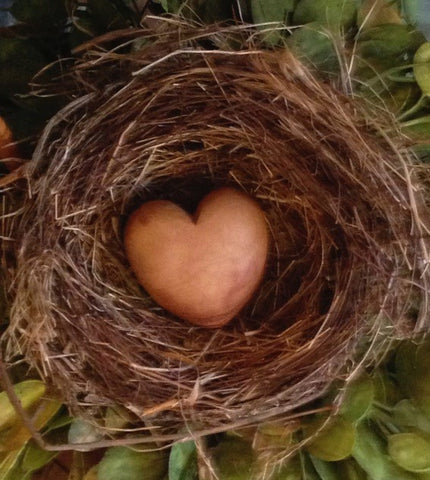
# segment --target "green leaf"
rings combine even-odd
[[[283,465],[281,469],[274,475],[273,480],[303,480],[303,473],[302,464],[300,460],[300,456],[298,455],[293,456],[295,457],[289,458],[285,465]]]
[[[411,433],[402,433],[390,435],[388,438],[388,453],[397,465],[408,471],[417,473],[421,472],[430,471],[430,441],[422,434],[410,432]]]
[[[310,459],[313,465],[321,480],[338,480],[337,470],[335,464],[331,462],[326,462],[315,457],[310,454]]]
[[[303,464],[303,475],[302,480],[304,479],[309,480],[321,480],[321,479],[317,471],[316,471],[312,462],[309,455],[306,455],[302,453],[300,455],[302,466]]]
[[[0,450],[7,451],[18,449],[25,445],[31,437],[31,433],[23,423],[18,422],[9,429],[2,432],[0,443]],[[37,407],[33,414],[31,419],[35,429],[38,430],[42,429],[57,413],[61,407],[61,403],[55,400],[49,399],[43,399]]]
[[[430,480],[430,472],[423,472],[421,473],[417,473],[416,475],[416,479],[419,480]]]
[[[430,41],[430,11],[428,3],[428,0],[402,0],[402,12],[404,17],[409,24],[416,25],[420,30],[424,32]]]
[[[24,474],[28,474],[33,472],[41,468],[55,458],[58,454],[58,452],[48,451],[42,449],[34,442],[29,442],[26,446],[22,457],[20,467]]]
[[[290,16],[294,9],[295,0],[251,0],[251,9],[252,19],[255,24],[262,24],[274,22],[277,24],[272,27],[268,25],[263,25],[261,28],[265,30],[272,28],[273,30],[265,34],[264,41],[270,44],[277,44],[283,36],[281,31],[275,29],[290,23]]]
[[[401,124],[403,132],[415,139],[425,140],[430,141],[430,114],[422,117],[405,122]]]
[[[366,30],[359,35],[358,40],[358,54],[365,59],[375,59],[383,63],[386,67],[397,66],[401,64],[410,63],[415,52],[418,48],[425,40],[423,34],[410,25],[385,24]]]
[[[0,480],[18,480],[14,474],[14,470],[17,466],[23,451],[22,449],[15,450],[0,454]],[[25,480],[20,478],[19,480]]]
[[[160,0],[160,2],[164,10],[169,13],[177,13],[180,9],[182,2],[181,0]]]
[[[108,407],[105,414],[104,419],[104,424],[106,428],[111,429],[123,429],[130,423],[130,419],[126,412],[124,412],[118,407],[112,408]]]
[[[194,440],[182,443],[177,443],[172,447],[169,458],[169,480],[198,480],[197,450]]]
[[[295,0],[251,0],[251,10],[254,23],[278,22],[282,24],[288,24],[289,15],[294,11]]]
[[[429,7],[428,0],[418,0],[416,20],[416,24],[418,28],[425,34],[428,40],[430,40],[430,11]],[[408,0],[413,3],[414,0]]]
[[[423,162],[424,163],[430,163],[430,145],[422,144],[423,145],[418,144],[413,147],[413,151],[419,160]]]
[[[217,473],[220,479],[225,480],[249,480],[255,459],[253,450],[250,443],[239,438],[228,437],[217,445],[213,453],[213,457]]]
[[[27,380],[14,385],[14,391],[24,409],[28,409],[36,404],[43,396],[45,394],[46,388],[43,382],[36,380]],[[10,402],[9,398],[6,392],[0,392],[0,431],[12,426],[18,418],[18,415],[14,407]]]
[[[373,403],[375,391],[372,378],[368,374],[363,374],[359,377],[351,382],[345,387],[346,389],[342,404],[339,412],[343,417],[351,422],[355,422],[367,415]]]
[[[369,478],[366,473],[358,464],[353,458],[348,458],[337,463],[337,467],[339,475],[339,480],[343,479],[352,480],[368,480]]]
[[[356,0],[300,0],[294,12],[293,19],[295,24],[306,24],[312,22],[316,22],[326,26],[331,29],[348,28],[355,22],[357,10],[357,5]]]
[[[331,34],[316,23],[311,23],[301,28],[294,30],[293,34],[287,38],[286,43],[293,53],[304,62],[320,71],[331,73],[336,73],[339,69],[339,63],[338,58]]]
[[[415,480],[416,478],[412,473],[404,471],[395,464],[388,455],[384,441],[373,429],[370,423],[364,420],[357,425],[356,436],[352,454],[354,458],[360,466],[369,476],[373,480]]]
[[[426,42],[420,46],[416,52],[413,60],[414,66],[413,68],[416,81],[424,94],[430,96],[430,42]]]
[[[14,0],[10,11],[15,18],[20,21],[25,23],[43,28],[52,29],[53,26],[57,26],[64,23],[67,17],[67,13],[64,0]]]
[[[405,19],[406,19],[407,23],[415,25],[417,23],[418,15],[418,3],[423,1],[421,0],[401,0],[402,10],[402,14]]]
[[[300,427],[280,421],[274,421],[266,423],[260,423],[256,431],[252,433],[252,438],[253,446],[256,451],[276,447],[281,447],[286,448],[295,442],[294,431],[298,430]]]
[[[393,422],[396,426],[405,428],[410,430],[411,428],[420,429],[430,435],[430,420],[408,399],[403,399],[396,404],[393,408],[391,412]]]
[[[329,419],[316,418],[313,422],[306,426],[304,432],[306,436],[316,435],[316,437],[304,446],[305,450],[318,459],[326,461],[338,461],[348,457],[351,453],[353,448],[355,437],[355,430],[353,424],[349,421],[340,416],[336,415]]]
[[[428,418],[430,418],[430,337],[417,345],[411,341],[404,342],[397,348],[395,363],[397,383],[400,389],[415,405],[419,407]]]
[[[357,24],[361,31],[380,25],[389,24],[402,24],[403,20],[398,8],[392,2],[385,0],[364,0],[359,8],[357,15]]]
[[[168,467],[168,460],[167,453],[163,451],[154,451],[148,452],[138,451],[125,447],[112,447],[107,450],[98,467],[98,480],[161,480],[167,471]]]
[[[67,426],[71,424],[74,418],[70,416],[66,413],[62,413],[54,418],[49,424],[45,430],[45,434],[49,433],[57,429],[60,429]]]

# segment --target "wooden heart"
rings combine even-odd
[[[268,231],[264,215],[258,204],[248,196],[232,188],[222,188],[209,193],[200,203],[195,213],[191,215],[172,202],[161,200],[151,201],[144,204],[131,215],[126,226],[124,238],[125,250],[132,269],[141,285],[158,304],[178,317],[200,326],[217,327],[224,325],[235,316],[250,299],[260,282],[264,271],[268,249]]]

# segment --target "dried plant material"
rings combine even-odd
[[[321,83],[287,50],[266,51],[253,44],[253,31],[243,27],[201,29],[167,20],[168,28],[161,26],[155,34],[142,29],[139,48],[130,54],[104,50],[102,45],[89,50],[69,81],[73,100],[48,124],[26,174],[29,185],[20,206],[3,218],[4,250],[12,260],[8,267],[11,325],[3,341],[10,361],[19,351],[47,382],[55,384],[74,413],[98,420],[105,406],[119,404],[134,414],[140,431],[171,439],[230,429],[284,416],[322,394],[335,377],[347,378],[358,364],[374,360],[388,339],[428,329],[428,222],[424,188],[418,180],[403,138],[388,136],[394,130],[390,117],[380,110],[373,111],[327,83]],[[162,310],[139,286],[126,261],[122,242],[125,219],[143,201],[166,199],[191,210],[209,190],[225,186],[240,189],[257,199],[269,222],[272,240],[266,275],[252,302],[226,327],[216,330],[193,327]],[[6,205],[15,196],[10,184],[4,195]]]

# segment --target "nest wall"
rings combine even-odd
[[[170,26],[168,32],[138,32],[140,49],[127,54],[96,48],[87,54],[68,80],[73,99],[47,126],[27,171],[20,208],[2,220],[8,231],[3,244],[13,259],[8,268],[11,324],[3,340],[10,361],[19,353],[59,390],[73,412],[96,419],[107,405],[123,405],[153,433],[171,438],[187,424],[198,432],[219,431],[284,415],[322,394],[334,378],[347,378],[359,362],[374,358],[387,339],[428,329],[425,305],[427,293],[427,215],[423,187],[415,177],[413,160],[407,152],[404,139],[385,133],[394,129],[389,115],[369,108],[332,85],[320,81],[286,49],[267,51],[246,40],[237,50],[234,35],[250,36],[247,28],[212,31]],[[210,189],[228,185],[247,192],[257,200],[266,214],[272,239],[265,277],[255,296],[232,323],[216,331],[189,325],[160,308],[139,286],[128,265],[123,248],[123,226],[129,214],[143,202],[159,198],[171,200],[191,211]]]

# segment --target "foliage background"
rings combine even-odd
[[[305,432],[321,429],[319,439],[289,462],[273,478],[280,480],[334,480],[338,479],[407,480],[430,478],[430,419],[429,415],[430,389],[430,345],[428,341],[397,344],[377,371],[363,374],[351,392],[346,392],[346,401],[338,421],[324,429],[318,421],[287,426],[275,424],[263,426],[252,432],[234,432],[209,438],[198,446],[193,442],[174,446],[171,450],[143,453],[119,446],[91,453],[71,452],[64,454],[43,451],[30,438],[29,433],[17,419],[4,393],[0,393],[0,480],[56,479],[85,480],[121,480],[148,479],[191,480],[213,478],[202,463],[202,453],[209,452],[217,467],[221,480],[249,480],[252,469],[261,467],[261,458],[265,461],[301,439]],[[240,19],[255,23],[274,22],[294,23],[294,10],[304,0],[192,0],[190,9],[180,0],[141,1],[125,0],[0,0],[0,115],[6,119],[21,147],[22,156],[29,158],[39,133],[47,121],[67,100],[61,96],[42,98],[37,96],[38,86],[58,75],[72,63],[78,46],[95,37],[116,29],[138,26],[146,11],[157,14],[181,12],[186,15],[195,15],[205,22]],[[430,109],[427,97],[423,100],[411,66],[414,53],[425,40],[420,31],[430,40],[430,0],[397,0],[386,5],[398,9],[404,20],[395,26],[376,25],[377,30],[368,31],[357,39],[357,25],[343,31],[348,40],[357,42],[358,48],[372,68],[362,68],[357,74],[364,82],[359,94],[368,95],[375,91],[384,98],[405,129],[417,139],[417,151],[424,152],[422,160],[429,161]],[[27,372],[16,368],[14,379],[22,400],[37,418],[37,424],[49,441],[78,443],[100,439],[100,432],[78,419],[71,419],[64,408],[53,400],[44,400],[44,386],[34,382],[29,389],[24,388]],[[329,63],[332,45],[322,42],[321,34],[314,22],[304,18],[309,27],[284,40],[319,68],[329,74],[336,73],[336,62]],[[120,411],[110,411],[108,421],[119,427],[127,422]],[[47,65],[62,59],[47,75],[37,73]],[[333,398],[329,395],[316,406],[323,410]],[[422,445],[422,451],[417,455],[417,445]],[[267,42],[279,42],[279,36]]]

